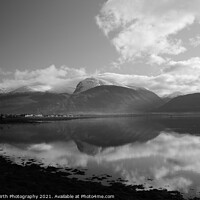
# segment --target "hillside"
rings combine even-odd
[[[63,106],[67,100],[69,96],[68,94],[58,94],[50,93],[44,92],[46,93],[38,92],[32,92],[30,93],[18,93],[10,94],[0,95],[0,113],[9,114],[15,114],[30,113],[37,114],[41,113],[45,114],[54,113],[62,113],[62,108],[64,111],[64,106]]]
[[[147,90],[136,90],[118,86],[108,85],[102,85],[104,86],[99,86],[80,93],[71,95],[68,101],[68,108],[70,112],[87,112],[110,113],[132,113],[145,112],[150,110],[162,104],[162,100],[156,95],[154,93]]]
[[[155,111],[164,112],[200,112],[200,93],[194,93],[196,94],[192,94],[184,95],[176,97],[165,104]]]

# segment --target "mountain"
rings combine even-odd
[[[12,92],[0,96],[0,113],[31,113],[35,114],[39,113],[48,114],[55,114],[78,113],[95,113],[99,114],[110,113],[137,113],[146,112],[156,108],[163,104],[162,100],[155,94],[152,92],[142,88],[138,88],[132,89],[125,87],[110,85],[102,85],[98,86],[98,84],[107,84],[107,83],[95,80],[88,79],[82,82],[77,85],[77,90],[73,94],[63,93],[39,92],[35,91],[32,86],[22,87]],[[81,87],[86,85],[88,87]],[[93,88],[89,88],[88,85],[92,87]]]
[[[200,112],[200,93],[194,93],[196,94],[192,94],[184,95],[176,97],[165,104],[159,108],[158,107],[157,111],[162,112]]]
[[[83,92],[87,90],[98,86],[105,85],[113,85],[110,82],[95,78],[88,78],[84,79],[85,80],[79,82],[74,92],[75,94],[78,93]]]
[[[145,112],[150,110],[162,104],[162,100],[154,93],[144,89],[136,90],[124,87],[111,85],[102,85],[87,90],[83,92],[79,93],[75,93],[71,95],[68,101],[68,111],[72,112],[105,113],[132,113]]]
[[[110,80],[109,82],[109,80],[105,80],[101,78],[97,78],[91,77],[92,78],[87,78],[83,80],[78,83],[74,92],[74,94],[78,93],[83,92],[90,89],[98,86],[107,85],[111,85],[124,87],[136,90],[144,90],[148,91],[145,88],[133,86],[134,85],[126,85],[115,82]]]
[[[12,93],[19,93],[36,92],[40,92],[61,93],[69,93],[67,94],[79,93],[98,86],[105,85],[113,85],[131,88],[132,89],[137,89],[140,87],[136,87],[131,85],[125,85],[117,82],[113,80],[107,79],[104,77],[100,77],[96,76],[96,77],[85,78],[83,81],[81,77],[77,77],[72,79],[68,79],[57,82],[42,83],[40,82],[29,83],[28,85],[24,85],[19,87],[5,88],[0,88],[0,94]]]

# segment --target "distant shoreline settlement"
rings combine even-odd
[[[77,117],[75,118],[80,117],[80,115],[70,114],[62,114],[64,115],[58,114],[44,114],[46,115],[42,114],[0,114],[0,122],[5,121],[17,121],[15,122],[22,120],[20,121],[39,120],[50,120],[54,119],[55,120],[56,118],[61,119],[67,119]]]
[[[63,114],[65,115],[57,114],[45,114],[47,115],[41,114],[0,114],[0,118],[14,118],[23,117],[27,118],[32,117],[72,117],[75,115],[71,114]]]
[[[89,113],[80,114],[76,113],[70,113],[68,114],[0,114],[0,123],[8,123],[12,122],[21,123],[28,122],[47,121],[68,120],[73,119],[95,118],[117,117],[131,117],[138,116],[142,116],[146,115],[144,113],[142,114],[140,113],[136,114],[124,113],[126,114],[120,113],[122,114],[117,113],[107,114],[97,113],[99,114]]]

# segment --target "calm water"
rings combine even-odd
[[[128,185],[143,185],[146,190],[154,188],[158,189],[177,190],[184,194],[185,197],[200,197],[200,124],[198,118],[183,119],[157,119],[139,118],[121,118],[89,119],[76,120],[37,124],[12,124],[0,125],[0,154],[5,157],[20,165],[30,165],[32,162],[37,163],[43,167],[52,166],[56,167],[60,171],[64,171],[71,172],[70,177],[76,177],[82,180],[96,181],[106,185],[112,184],[112,181],[122,181]]]

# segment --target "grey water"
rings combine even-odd
[[[75,177],[81,180],[101,182],[104,185],[109,185],[116,181],[120,181],[127,185],[143,185],[144,190],[157,189],[166,189],[169,191],[179,191],[186,197],[200,197],[200,118],[161,118],[139,117],[123,117],[121,118],[108,118],[86,119],[53,122],[49,123],[29,124],[0,124],[0,155],[16,164],[25,166],[33,162],[43,167],[53,166],[59,171],[71,172],[70,177]]]

